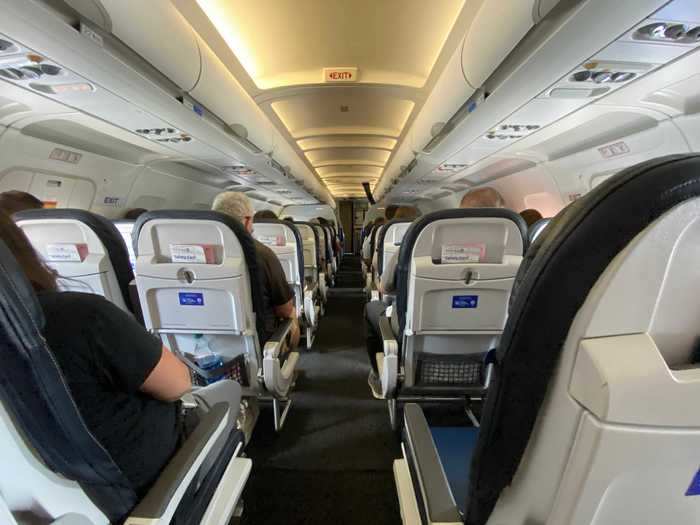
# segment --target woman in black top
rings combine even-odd
[[[46,319],[43,335],[56,359],[84,420],[91,432],[105,448],[133,486],[139,496],[143,496],[175,451],[182,433],[179,398],[192,387],[188,369],[160,341],[151,335],[129,314],[98,295],[57,291],[56,274],[43,263],[20,228],[4,213],[0,212],[0,236],[14,255],[35,289]]]

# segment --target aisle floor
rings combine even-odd
[[[392,461],[400,455],[399,444],[389,425],[386,403],[371,398],[367,384],[368,363],[364,344],[363,297],[360,289],[347,286],[358,286],[359,260],[346,257],[341,271],[343,288],[332,292],[313,348],[310,352],[303,349],[300,365],[301,372],[286,425],[279,436],[274,434],[270,412],[263,411],[247,451],[253,462],[253,470],[244,493],[245,508],[242,522],[247,525],[276,524],[352,524],[397,525],[401,523],[392,471]]]

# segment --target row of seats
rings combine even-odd
[[[164,344],[182,356],[192,355],[197,339],[204,335],[225,361],[224,368],[235,371],[233,376],[243,387],[245,396],[272,396],[276,430],[281,428],[289,406],[288,396],[299,354],[280,355],[281,342],[290,330],[289,322],[263,347],[262,310],[262,293],[251,270],[256,264],[250,237],[235,220],[215,212],[175,210],[146,213],[135,222],[117,221],[114,225],[105,218],[85,210],[47,209],[25,211],[15,215],[15,219],[47,264],[60,275],[62,289],[100,294],[142,320],[148,330],[160,336]],[[261,219],[255,223],[253,236],[276,254],[295,294],[297,311],[307,347],[311,347],[327,297],[327,290],[334,282],[339,256],[333,248],[337,237],[333,228],[311,223]],[[203,371],[188,361],[195,373],[206,378],[219,376],[222,370]]]
[[[101,216],[82,210],[51,209],[22,212],[13,217],[47,264],[61,276],[61,289],[101,294],[121,308],[140,316],[147,329],[162,339],[164,344],[177,353],[204,384],[225,375],[241,384],[243,397],[272,403],[275,430],[281,430],[289,408],[299,353],[286,351],[292,321],[282,324],[272,336],[266,337],[263,324],[261,292],[253,239],[237,221],[217,212],[173,210],[144,213],[136,222],[118,221],[115,225]],[[7,303],[2,328],[9,334],[24,326],[28,334],[13,341],[19,359],[33,360],[29,369],[17,362],[20,374],[12,378],[22,384],[3,399],[0,437],[18,476],[11,491],[3,485],[0,515],[9,508],[40,508],[48,516],[63,515],[65,509],[79,509],[95,523],[110,521],[134,505],[134,493],[112,487],[127,486],[113,462],[80,422],[80,417],[45,343],[41,344],[41,316],[33,292],[5,247],[0,245],[0,303]],[[242,448],[253,428],[241,428],[224,449],[210,477],[197,481],[196,499],[192,494],[193,476],[205,462],[209,445],[219,439],[225,421],[239,418],[239,402],[234,400],[228,406],[212,412],[177,454],[147,496],[133,511],[130,519],[167,523],[176,515],[185,522],[194,516],[206,523],[225,523],[233,510],[250,471],[250,461],[240,456]],[[333,250],[336,238],[334,229],[316,224],[264,220],[256,223],[254,236],[275,251],[297,298],[297,308],[306,331],[307,346],[311,345],[329,285],[333,283],[339,255]],[[202,337],[223,358],[221,367],[203,370],[191,356]],[[39,422],[62,423],[57,446],[50,430],[32,422],[37,413]],[[75,438],[85,447],[77,457],[66,443]],[[29,395],[27,391],[46,391],[56,400]],[[33,319],[13,310],[26,303]],[[30,412],[17,406],[26,395]],[[42,462],[30,461],[33,450],[39,454]],[[31,367],[48,369],[41,378]],[[55,473],[74,481],[59,481]],[[31,349],[20,348],[29,341]]]
[[[461,353],[475,348],[462,339],[454,348],[447,341],[448,333],[490,319],[495,324],[479,326],[484,336],[496,336],[488,374],[491,378],[479,418],[458,426],[431,426],[419,404],[407,403],[404,408],[402,457],[393,464],[403,523],[488,524],[560,523],[581,524],[697,523],[700,515],[700,473],[696,454],[700,446],[700,420],[694,407],[700,388],[700,354],[697,350],[700,282],[696,269],[700,228],[700,155],[676,155],[648,161],[618,173],[558,214],[521,257],[525,234],[504,213],[501,218],[476,216],[467,209],[428,215],[411,226],[403,240],[400,259],[398,309],[405,312],[401,321],[402,365],[408,368],[421,359],[411,341],[433,337],[429,351],[452,348]],[[481,229],[486,259],[474,264],[437,266],[438,245],[450,237],[451,220],[463,231]],[[444,291],[478,296],[478,308],[452,313],[428,297],[440,298]],[[448,321],[464,313],[458,326],[426,326],[425,319],[433,320],[432,306]],[[507,312],[506,289],[512,286],[514,297]],[[484,315],[474,317],[483,304],[489,305]],[[404,386],[415,377],[405,372]],[[514,282],[512,272],[522,258]]]
[[[388,400],[392,426],[398,426],[396,402],[439,400],[443,402],[460,402],[472,397],[482,398],[490,380],[491,351],[497,347],[506,322],[513,283],[528,244],[526,226],[519,215],[506,209],[443,209],[413,221],[393,220],[371,231],[372,264],[367,273],[368,297],[390,305],[379,323],[384,351],[376,356],[382,397]],[[385,266],[398,254],[394,293],[383,293],[380,285]]]

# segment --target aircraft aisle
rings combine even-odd
[[[244,493],[243,524],[347,524],[370,523],[374,525],[401,524],[392,471],[393,460],[400,455],[399,445],[390,427],[385,403],[371,398],[367,384],[368,365],[365,348],[363,311],[364,299],[358,257],[346,256],[337,275],[337,287],[331,290],[325,316],[321,320],[318,334],[311,352],[303,351],[299,367],[302,371],[293,394],[293,403],[285,426],[280,435],[276,436],[267,413],[260,417],[250,445],[247,450],[255,465]]]

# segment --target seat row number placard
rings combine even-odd
[[[486,247],[484,243],[467,243],[463,244],[450,244],[442,245],[441,258],[441,263],[471,263],[483,261],[485,257]]]
[[[176,263],[207,264],[214,264],[215,260],[215,253],[214,246],[210,245],[200,245],[194,244],[190,245],[178,244],[170,244],[169,248],[171,256],[171,262]]]
[[[54,243],[46,245],[46,260],[52,262],[80,262],[84,261],[88,254],[88,246],[84,243]]]

